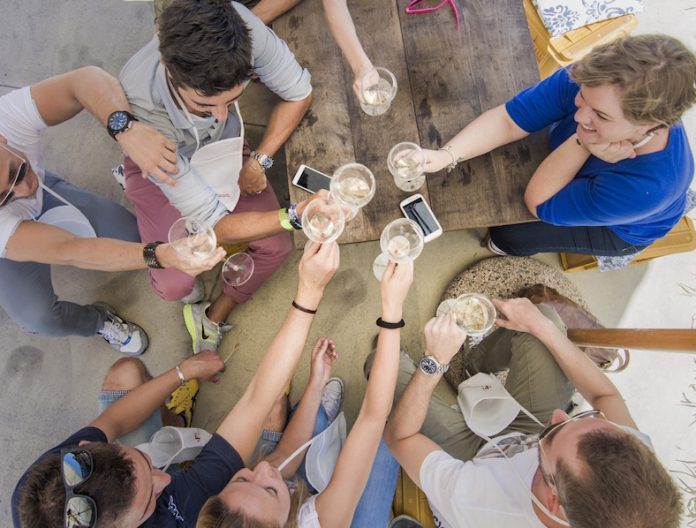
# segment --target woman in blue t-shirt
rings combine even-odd
[[[532,175],[524,195],[525,205],[541,222],[494,227],[490,230],[489,249],[497,254],[530,255],[540,252],[569,252],[611,256],[633,254],[665,235],[684,214],[687,191],[694,174],[694,161],[679,117],[696,102],[696,56],[676,39],[663,35],[644,35],[623,39],[595,49],[578,63],[519,93],[505,104],[483,113],[438,151],[427,150],[427,172],[436,172],[548,127],[551,152]]]

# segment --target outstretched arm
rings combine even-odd
[[[392,453],[414,482],[420,487],[420,466],[429,453],[441,449],[438,445],[419,432],[425,420],[434,389],[441,378],[442,374],[426,374],[419,368],[415,372],[394,411],[385,431],[385,439]],[[466,337],[465,333],[458,328],[452,314],[448,313],[430,320],[426,325],[424,331],[426,339],[426,354],[434,357],[442,364],[448,364],[461,347]]]
[[[400,349],[400,329],[380,329],[374,361],[360,411],[343,447],[331,480],[326,489],[316,498],[316,507],[321,525],[325,528],[342,528],[350,525],[354,512],[367,481],[382,437],[386,420],[391,409],[398,373]],[[382,299],[382,320],[388,322],[398,322],[402,319],[403,304],[413,278],[413,262],[398,263],[390,262],[381,283]]]
[[[110,442],[123,435],[136,429],[156,410],[163,404],[168,395],[180,385],[180,380],[175,369],[170,369],[159,376],[144,383],[111,405],[88,426],[97,427],[104,432]],[[179,365],[185,379],[198,379],[204,381],[213,380],[220,371],[224,368],[224,364],[216,353],[209,351],[205,351],[186,359]]]
[[[262,430],[263,424],[274,404],[292,378],[308,335],[314,316],[310,314],[291,307],[283,324],[274,338],[243,395],[224,420],[217,431],[222,436],[235,448],[245,462],[249,461]],[[300,306],[310,310],[316,310],[322,298],[324,288],[338,268],[339,262],[339,249],[336,243],[320,245],[313,244],[308,247],[300,263],[300,278],[295,301]]]
[[[496,322],[498,326],[517,331],[529,333],[541,341],[549,350],[560,367],[571,382],[592,407],[603,411],[608,419],[618,424],[637,428],[619,391],[604,373],[576,346],[568,338],[552,321],[547,318],[526,298],[493,301],[500,317]]]

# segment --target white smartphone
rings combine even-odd
[[[404,215],[408,218],[414,221],[420,226],[424,233],[424,241],[428,242],[442,235],[443,231],[441,226],[430,207],[421,194],[416,194],[407,198],[400,203],[400,207]]]
[[[315,193],[321,189],[330,190],[330,185],[331,177],[303,164],[298,169],[292,180],[292,184],[311,193]]]

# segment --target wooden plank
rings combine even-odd
[[[568,329],[568,338],[579,346],[592,346],[612,348],[647,349],[692,352],[696,352],[696,329],[603,329]]]
[[[386,165],[387,154],[392,146],[401,141],[418,141],[418,133],[412,101],[396,5],[391,2],[362,2],[350,6],[358,34],[368,55],[376,65],[384,66],[395,74],[399,87],[396,97],[387,113],[381,116],[368,116],[362,112],[352,89],[352,73],[327,29],[320,0],[305,0],[287,16],[274,23],[274,28],[281,37],[285,39],[298,58],[311,71],[314,90],[314,99],[309,114],[286,144],[289,181],[300,164],[304,163],[329,174],[342,164],[355,161],[365,164],[374,172],[377,183],[375,198],[347,227],[339,242],[347,243],[378,239],[384,226],[392,219],[400,217],[399,202],[408,195],[396,188]],[[290,194],[293,201],[303,200],[307,193],[291,185]],[[296,246],[304,245],[304,236],[296,233]],[[424,185],[422,192],[427,196],[427,189]]]
[[[457,32],[453,14],[446,7],[434,13],[411,15],[405,13],[406,0],[398,0],[405,47],[421,143],[426,148],[438,148],[481,113],[504,102],[517,92],[539,80],[532,44],[522,3],[517,0],[471,0],[459,3],[463,13],[461,31]],[[433,208],[445,230],[498,225],[532,220],[523,202],[523,192],[534,170],[547,154],[546,141],[542,134],[537,134],[461,164],[449,175],[444,171],[428,176],[428,187]]]

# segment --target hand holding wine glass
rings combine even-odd
[[[417,144],[410,142],[402,142],[394,146],[389,152],[387,162],[389,170],[393,177],[396,185],[399,189],[409,192],[419,189],[425,182],[425,158],[424,151]]]
[[[353,219],[358,214],[359,210],[370,202],[374,195],[376,190],[376,183],[374,175],[370,169],[363,165],[358,163],[349,163],[338,168],[335,172],[331,180],[330,186],[331,194],[339,203],[343,207],[347,222]]]
[[[373,264],[373,272],[378,280],[380,281],[390,259],[399,263],[408,260],[414,260],[421,254],[424,244],[424,235],[422,230],[418,224],[411,220],[406,218],[400,218],[389,223],[384,229],[380,238],[380,245],[382,252],[375,260]]]
[[[183,257],[187,257],[193,260],[202,260],[211,256],[215,251],[217,247],[217,239],[213,228],[205,223],[192,217],[182,217],[173,223],[168,232],[168,238],[169,242]]]
[[[329,193],[323,197],[318,196],[307,204],[302,213],[302,218],[301,222],[303,231],[310,240],[319,244],[323,244],[335,241],[342,233],[345,226],[345,219],[343,209],[336,199]]]

